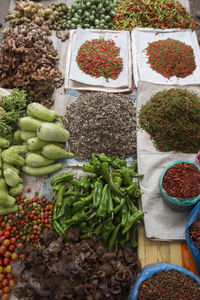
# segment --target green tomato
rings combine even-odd
[[[101,22],[97,19],[95,19],[94,23],[95,25],[99,25],[100,23]]]
[[[76,27],[76,24],[72,23],[71,25],[71,29],[76,29],[77,25]]]
[[[101,29],[105,29],[105,25],[102,23],[101,22],[99,26],[100,28]]]
[[[111,11],[109,14],[112,18],[115,17],[116,14],[115,11]]]
[[[72,23],[77,24],[79,23],[79,19],[75,17],[74,17],[71,19]]]
[[[90,22],[90,18],[88,17],[84,19],[84,23],[87,24]]]
[[[84,26],[85,30],[87,28],[90,28],[90,24],[85,23]]]
[[[110,16],[106,15],[108,16],[105,16],[105,20],[107,23],[110,22],[111,19]]]
[[[87,8],[90,8],[91,6],[91,2],[87,2],[86,5]]]
[[[105,15],[103,14],[101,14],[100,18],[101,20],[105,19]]]
[[[89,18],[91,22],[94,22],[95,19],[94,15],[91,15]]]
[[[82,9],[80,9],[77,11],[78,15],[82,15],[83,13]]]
[[[90,13],[86,11],[85,11],[83,16],[87,18],[88,17],[90,16]]]

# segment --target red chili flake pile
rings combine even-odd
[[[163,186],[168,195],[172,197],[176,197],[182,199],[188,199],[197,197],[200,193],[200,172],[197,167],[192,164],[186,163],[184,162],[173,166],[167,170],[163,178]]]
[[[197,248],[200,250],[200,216],[199,214],[199,218],[189,227],[189,233],[190,237]],[[200,212],[198,213],[200,214]]]
[[[93,39],[90,41],[87,40],[79,49],[76,57],[76,61],[80,69],[85,73],[93,77],[98,78],[102,76],[108,81],[109,78],[116,80],[123,69],[123,62],[121,57],[119,57],[120,52],[120,48],[116,46],[113,40],[104,40],[104,37],[99,39]]]
[[[148,58],[148,62],[153,70],[161,74],[165,77],[169,79],[170,77],[175,76],[179,78],[184,78],[192,74],[196,67],[194,53],[192,47],[181,42],[180,41],[169,38],[165,40],[160,40],[155,42],[149,43],[149,45],[146,49]]]
[[[200,287],[196,280],[188,275],[174,270],[168,270],[166,271],[162,271],[153,275],[142,283],[139,290],[137,300],[152,300],[156,299],[175,300],[179,299],[180,300],[196,300],[200,299]]]
[[[193,19],[179,1],[175,0],[155,0],[151,1],[143,0],[124,0],[122,1],[118,1],[118,4],[116,14],[113,20],[113,29],[118,30],[131,30],[136,27],[140,27],[161,28],[161,29],[168,28],[189,28],[193,30],[196,28],[195,23]]]

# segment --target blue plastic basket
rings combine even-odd
[[[166,263],[159,263],[157,264],[150,264],[145,266],[142,270],[130,294],[128,300],[137,300],[139,290],[142,283],[144,281],[151,277],[155,274],[160,272],[170,270],[174,270],[180,272],[189,276],[195,279],[198,284],[200,285],[200,278],[193,273],[184,268],[180,266]]]
[[[160,180],[159,184],[160,188],[163,198],[168,206],[174,210],[179,211],[189,211],[197,204],[200,199],[200,195],[196,196],[198,197],[187,199],[182,199],[174,197],[169,196],[163,187],[163,184],[162,186],[164,176],[168,169],[169,169],[175,165],[185,162],[186,163],[191,164],[197,167],[199,170],[200,172],[200,167],[194,162],[186,160],[177,160],[167,166],[164,170],[160,178]]]
[[[185,231],[185,235],[187,244],[196,263],[198,269],[199,275],[200,273],[200,251],[195,245],[190,237],[189,232],[189,227],[199,218],[200,214],[200,201],[193,209],[190,214],[188,220]]]

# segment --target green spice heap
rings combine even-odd
[[[172,89],[166,90],[157,93],[144,105],[142,107],[139,113],[139,123],[140,127],[148,132],[153,139],[156,149],[160,151],[179,151],[189,153],[195,153],[199,151],[200,147],[200,128],[199,124],[200,116],[200,100],[197,95],[187,90],[181,89]]]
[[[93,39],[90,41],[87,40],[79,49],[77,54],[76,61],[80,69],[85,73],[93,77],[97,78],[103,76],[107,82],[109,78],[116,80],[123,69],[123,62],[121,57],[119,57],[120,52],[120,48],[115,46],[114,40],[104,40],[104,37],[99,39]]]
[[[135,27],[140,27],[166,28],[189,28],[193,30],[195,29],[195,23],[186,10],[177,0],[156,0],[152,1],[140,0],[126,0],[122,1],[118,1],[118,5],[115,18],[113,20],[113,28],[116,30],[131,30]]]
[[[177,76],[179,78],[184,78],[192,74],[196,67],[194,53],[192,47],[185,44],[177,40],[172,39],[168,38],[167,40],[162,40],[151,43],[149,45],[146,49],[148,57],[148,62],[153,70],[154,70],[161,74],[168,79],[173,76]]]

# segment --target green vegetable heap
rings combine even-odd
[[[67,7],[65,3],[61,2],[51,4],[51,8],[53,9],[54,13],[54,18],[51,25],[50,24],[50,29],[58,30],[71,29],[75,29],[79,27],[83,28],[87,28],[106,29],[112,28],[112,18],[115,16],[116,2],[112,0],[76,0],[74,4],[69,8]]]
[[[136,207],[138,199],[141,193],[138,182],[132,182],[132,178],[140,178],[144,176],[136,173],[136,162],[134,162],[128,168],[126,161],[117,157],[109,157],[103,154],[93,154],[89,164],[83,164],[83,171],[90,173],[86,175],[78,180],[74,179],[74,174],[67,172],[55,177],[51,181],[51,185],[56,196],[56,201],[53,210],[53,224],[54,228],[58,234],[64,237],[66,232],[69,227],[74,226],[79,227],[81,231],[81,239],[91,238],[95,235],[99,235],[104,243],[107,245],[108,250],[115,250],[118,244],[122,245],[129,242],[134,249],[137,245],[136,234],[136,229],[137,225],[143,218],[144,213]]]
[[[200,98],[195,94],[185,89],[172,89],[166,90],[157,93],[144,105],[142,107],[138,115],[140,128],[146,130],[154,140],[153,142],[157,150],[162,151],[177,151],[189,153],[197,153],[200,148],[200,129],[199,125],[200,115]]]

